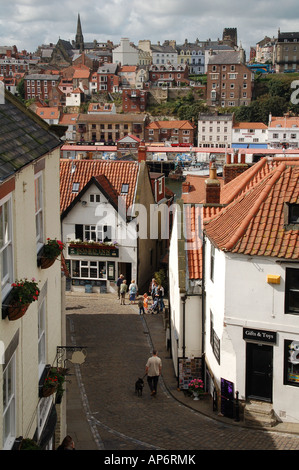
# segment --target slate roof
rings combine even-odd
[[[205,178],[193,176],[187,177],[186,182],[190,183],[191,191],[181,196],[185,204],[185,224],[194,236],[189,237],[187,256],[189,275],[189,279],[202,279],[202,259],[201,230],[203,229],[213,244],[222,250],[253,256],[266,256],[286,259],[299,260],[299,230],[285,229],[285,208],[287,203],[299,204],[299,157],[265,157],[227,184],[223,185],[221,180],[220,206],[205,205]]]
[[[213,55],[209,56],[209,59],[208,64],[238,64],[242,63],[240,52],[236,51],[225,51],[227,52],[223,52]]]
[[[19,170],[24,166],[60,146],[61,142],[55,133],[51,131],[48,124],[27,108],[16,98],[6,90],[5,93],[5,104],[0,104],[0,181],[4,180]]]
[[[126,198],[126,202],[127,208],[133,204],[139,168],[138,163],[129,161],[114,161],[92,160],[66,160],[62,159],[60,162],[60,207],[61,213],[64,213],[78,195],[78,193],[72,193],[73,183],[79,183],[79,193],[83,190],[93,177],[97,180],[98,184],[100,184],[113,201],[116,202],[116,197],[121,196],[122,183],[129,184],[129,189]]]

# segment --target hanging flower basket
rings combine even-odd
[[[51,259],[46,257],[42,257],[41,260],[41,266],[40,264],[41,269],[46,269],[52,266],[56,260],[56,258]]]
[[[64,390],[63,388],[63,384],[65,380],[65,375],[66,371],[65,369],[57,368],[51,368],[49,371],[44,383],[42,390],[42,397],[46,397],[50,396],[58,391],[60,395],[62,395]]]
[[[60,240],[47,238],[47,242],[44,246],[43,250],[43,254],[41,258],[41,263],[40,265],[41,269],[46,269],[52,266],[56,260],[63,250],[64,246],[64,245]]]
[[[11,285],[13,288],[11,292],[11,302],[8,308],[8,317],[10,321],[16,320],[20,318],[25,314],[31,303],[37,300],[40,293],[40,290],[37,283],[33,277],[31,281],[25,278],[25,279],[17,281]]]
[[[16,303],[12,304],[8,307],[8,317],[10,321],[13,321],[18,319],[22,317],[26,312],[29,307],[30,304],[20,305],[19,305]]]

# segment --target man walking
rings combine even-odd
[[[124,277],[121,273],[119,277],[117,280],[116,285],[117,285],[118,301],[120,298],[120,287],[123,282]]]
[[[151,392],[151,396],[156,396],[157,392],[157,388],[159,376],[161,375],[162,366],[162,362],[160,358],[158,357],[157,352],[156,350],[153,350],[152,355],[148,360],[146,365],[146,369],[145,374],[146,372],[148,384]]]

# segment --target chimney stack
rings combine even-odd
[[[249,165],[247,164],[246,163],[246,155],[241,153],[240,158],[238,153],[235,153],[232,160],[231,155],[227,154],[226,164],[224,165],[223,170],[224,184],[228,183],[235,178],[248,169]]]
[[[217,177],[217,170],[215,164],[213,163],[210,168],[210,172],[209,177],[205,182],[206,186],[206,204],[220,204],[220,182]]]
[[[144,141],[142,141],[139,146],[138,149],[138,162],[140,163],[142,161],[146,161],[146,151],[147,153],[146,147]]]

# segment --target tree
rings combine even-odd
[[[19,97],[23,102],[25,98],[25,83],[24,79],[21,79],[17,86],[17,90]]]

